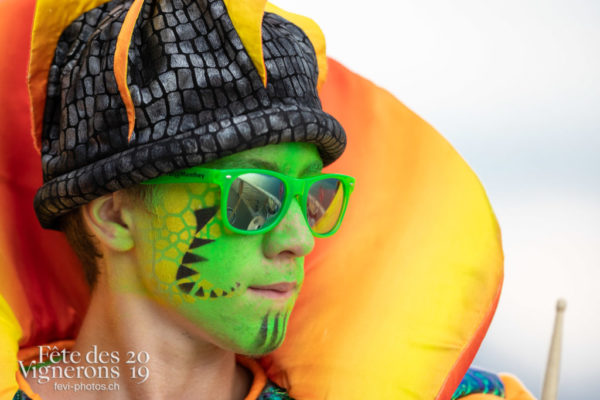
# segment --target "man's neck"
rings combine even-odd
[[[78,363],[67,363],[69,358],[56,365],[64,368],[70,366],[83,368],[78,379],[51,379],[48,384],[41,385],[31,381],[32,389],[44,399],[65,398],[89,399],[106,398],[107,394],[113,399],[208,398],[218,400],[243,399],[250,389],[251,377],[248,371],[235,363],[235,353],[220,348],[200,338],[194,331],[194,327],[182,317],[172,313],[139,290],[117,291],[101,280],[93,293],[89,308],[71,353],[79,352],[81,359]],[[96,386],[80,386],[81,391],[56,391],[56,383],[84,384]],[[89,390],[85,388],[108,388],[109,383],[113,389],[110,394],[105,391]],[[98,378],[100,370],[109,377]]]

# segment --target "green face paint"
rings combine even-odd
[[[174,309],[196,325],[204,338],[223,348],[239,353],[253,355],[265,354],[277,348],[283,341],[289,316],[303,281],[303,256],[312,249],[313,239],[297,203],[291,207],[279,225],[267,233],[247,236],[233,233],[225,228],[219,210],[220,191],[217,185],[194,183],[190,184],[165,184],[156,186],[151,214],[141,225],[140,243],[136,243],[144,285],[154,298]],[[314,144],[286,143],[254,149],[233,155],[202,166],[210,168],[263,168],[267,166],[288,175],[298,177],[318,174],[323,166]]]

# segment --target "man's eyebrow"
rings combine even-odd
[[[226,168],[253,168],[264,169],[273,171],[277,172],[281,172],[279,167],[277,164],[259,159],[241,159],[229,161]],[[317,161],[319,162],[314,162],[308,165],[300,172],[299,177],[314,175],[321,173],[323,166],[322,161]]]
[[[323,168],[323,164],[320,160],[319,162],[315,162],[310,164],[303,169],[299,175],[299,177],[309,176],[313,175],[317,175],[321,173]]]
[[[279,168],[276,164],[266,161],[259,159],[239,159],[237,160],[233,160],[227,163],[227,168],[250,168],[265,169],[275,171],[280,173]]]

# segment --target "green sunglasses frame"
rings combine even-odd
[[[144,184],[198,183],[213,183],[219,185],[221,190],[220,203],[222,218],[227,228],[233,232],[244,235],[251,235],[265,233],[277,226],[287,213],[293,198],[300,200],[299,204],[302,210],[307,225],[314,236],[321,238],[330,236],[337,232],[344,217],[350,196],[354,188],[355,178],[340,174],[324,174],[303,178],[295,178],[275,171],[262,169],[213,169],[196,167],[189,169],[178,171],[142,182]],[[227,214],[227,201],[231,186],[239,176],[251,173],[262,174],[280,179],[284,184],[286,194],[279,214],[271,224],[256,230],[244,230],[234,227],[229,221]],[[328,232],[324,234],[315,232],[309,224],[307,206],[310,187],[317,181],[333,178],[337,179],[343,184],[344,196],[343,203],[339,218],[335,226]]]

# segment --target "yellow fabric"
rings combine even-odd
[[[0,293],[0,387],[0,400],[11,400],[18,388],[15,373],[17,363],[18,343],[22,334],[21,329],[17,320],[8,304]]]
[[[31,105],[33,122],[32,127],[32,133],[34,140],[34,144],[39,153],[41,147],[41,136],[42,122],[45,104],[48,73],[55,51],[58,40],[64,29],[74,20],[85,12],[105,3],[110,0],[38,0],[36,6],[32,36],[28,83],[29,85],[30,98],[33,99]]]
[[[288,12],[270,3],[266,4],[265,11],[274,13],[284,18],[301,28],[308,37],[314,48],[316,55],[318,66],[319,75],[318,76],[317,89],[320,89],[326,78],[327,74],[327,67],[326,44],[324,35],[319,26],[310,18],[300,15]]]
[[[224,0],[230,18],[243,44],[258,72],[265,88],[267,84],[267,75],[266,68],[264,61],[262,43],[262,22],[266,0]]]

